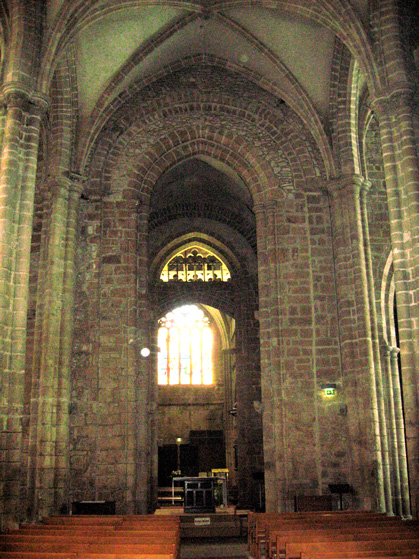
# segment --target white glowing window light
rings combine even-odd
[[[195,246],[181,251],[171,258],[164,266],[160,276],[160,280],[166,282],[190,282],[201,281],[206,282],[221,281],[225,282],[230,281],[231,277],[230,272],[226,264],[214,254],[202,247]]]
[[[159,321],[158,338],[158,385],[211,385],[213,381],[212,360],[212,333],[208,320],[203,311],[195,305],[185,305],[168,313]]]

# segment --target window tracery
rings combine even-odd
[[[231,277],[230,272],[226,264],[219,258],[208,250],[201,247],[190,247],[179,252],[165,264],[160,276],[160,280],[167,282],[176,281],[187,282],[204,281],[202,282],[224,281],[230,281]]]

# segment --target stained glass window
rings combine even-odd
[[[202,310],[195,305],[185,305],[168,313],[159,321],[158,338],[158,385],[211,385],[213,381],[212,360],[212,333],[208,319]]]
[[[161,281],[168,282],[193,282],[198,281],[209,282],[230,281],[231,277],[229,269],[225,263],[211,252],[203,247],[194,246],[182,250],[170,259],[164,266],[160,276]]]

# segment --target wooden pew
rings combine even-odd
[[[122,553],[159,554],[170,554],[173,558],[177,552],[175,544],[158,543],[154,542],[146,543],[125,543],[73,542],[67,541],[63,544],[58,544],[54,542],[41,542],[35,541],[33,542],[14,542],[5,544],[0,546],[0,551],[38,551],[54,553],[63,550],[72,553],[95,553],[100,554],[107,553],[118,554]]]
[[[336,542],[336,547],[339,547],[339,542],[344,541],[358,541],[396,539],[402,538],[407,540],[412,539],[417,539],[419,535],[416,531],[404,526],[401,522],[385,526],[380,523],[377,527],[372,524],[361,526],[355,526],[350,524],[346,527],[342,526],[331,528],[315,528],[288,530],[281,530],[273,529],[269,532],[266,553],[267,559],[274,559],[284,553],[287,542]]]
[[[166,537],[178,536],[180,532],[178,528],[170,527],[159,528],[151,527],[124,529],[90,527],[85,528],[77,527],[47,529],[33,526],[35,527],[26,527],[15,530],[9,530],[8,535],[18,534],[30,536],[54,536],[67,535],[75,537],[78,535],[88,534],[94,536],[94,535],[113,536],[134,536],[138,537],[157,534],[161,536],[161,532],[164,528],[164,533]]]
[[[362,511],[311,512],[291,513],[251,513],[249,516],[248,539],[248,549],[250,553],[255,559],[259,559],[262,551],[269,546],[269,533],[271,529],[276,529],[285,528],[292,529],[298,527],[321,527],[326,524],[331,527],[336,525],[361,524],[368,522],[375,523],[380,520],[387,525],[387,523],[393,521],[393,517],[389,517],[382,513],[374,513]]]
[[[158,554],[124,553],[117,554],[109,553],[81,553],[83,554],[75,553],[69,553],[61,552],[57,553],[24,551],[0,551],[0,559],[172,559],[173,556],[169,554]]]
[[[177,559],[179,555],[180,533],[180,517],[175,515],[160,517],[142,515],[138,517],[133,515],[119,516],[78,516],[50,517],[37,526],[24,526],[18,530],[14,530],[0,536],[0,559],[147,559]]]
[[[52,544],[64,546],[69,545],[76,542],[80,544],[97,544],[101,543],[110,545],[115,544],[123,545],[128,544],[166,544],[169,546],[178,545],[178,541],[176,537],[162,538],[161,534],[152,534],[142,535],[138,537],[113,535],[115,536],[107,536],[86,534],[74,536],[64,535],[41,535],[7,534],[0,537],[0,550],[6,550],[11,545],[38,543],[39,544]]]
[[[374,540],[358,541],[339,541],[337,545],[333,542],[309,542],[287,543],[285,549],[285,559],[300,559],[303,557],[312,559],[314,556],[331,559],[337,557],[341,558],[345,557],[345,552],[351,552],[362,555],[363,552],[373,552],[373,554],[384,556],[396,552],[406,555],[414,555],[419,553],[419,538],[417,539],[390,539],[378,541]]]
[[[317,513],[295,513],[278,513],[268,514],[258,513],[256,517],[251,515],[250,523],[253,533],[249,534],[249,550],[251,555],[257,559],[264,553],[270,559],[275,556],[280,557],[285,548],[285,544],[290,542],[309,539],[309,533],[313,535],[312,539],[316,541],[329,540],[345,541],[349,540],[388,539],[393,532],[395,538],[405,535],[406,539],[419,537],[418,526],[417,522],[412,523],[404,522],[400,518],[387,516],[382,513],[348,512]],[[383,536],[375,535],[381,532]],[[335,544],[334,549],[339,545]]]
[[[419,554],[411,552],[407,553],[403,551],[394,550],[382,551],[378,552],[374,550],[370,551],[345,551],[341,553],[338,551],[331,554],[310,554],[309,556],[304,553],[301,554],[299,559],[321,559],[323,556],[329,559],[334,559],[335,557],[338,559],[419,559]]]

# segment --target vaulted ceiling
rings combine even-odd
[[[49,22],[51,35],[59,36],[58,42],[72,46],[76,65],[79,112],[81,119],[86,121],[95,109],[102,108],[138,80],[145,81],[164,72],[179,61],[194,55],[209,55],[222,59],[232,66],[254,76],[261,83],[268,82],[281,85],[284,90],[299,88],[321,118],[328,114],[331,71],[336,35],[342,40],[358,34],[368,20],[368,1],[358,0],[350,3],[339,0],[316,2],[301,0],[292,3],[287,0],[263,2],[202,0],[188,1],[168,1],[90,0],[85,2],[56,0],[49,3]],[[350,13],[342,9],[343,4],[351,6]]]
[[[210,54],[251,70],[262,77],[275,81],[282,78],[281,65],[285,65],[309,95],[317,109],[324,114],[328,105],[328,88],[334,44],[334,37],[330,31],[307,19],[267,8],[234,8],[221,12],[201,15],[193,11],[172,7],[157,6],[122,9],[105,15],[80,31],[75,38],[80,109],[83,115],[90,114],[101,94],[109,85],[122,68],[128,69],[115,85],[112,93],[116,95],[136,80],[159,74],[164,67],[188,56],[199,54]],[[128,64],[135,60],[135,65]]]

